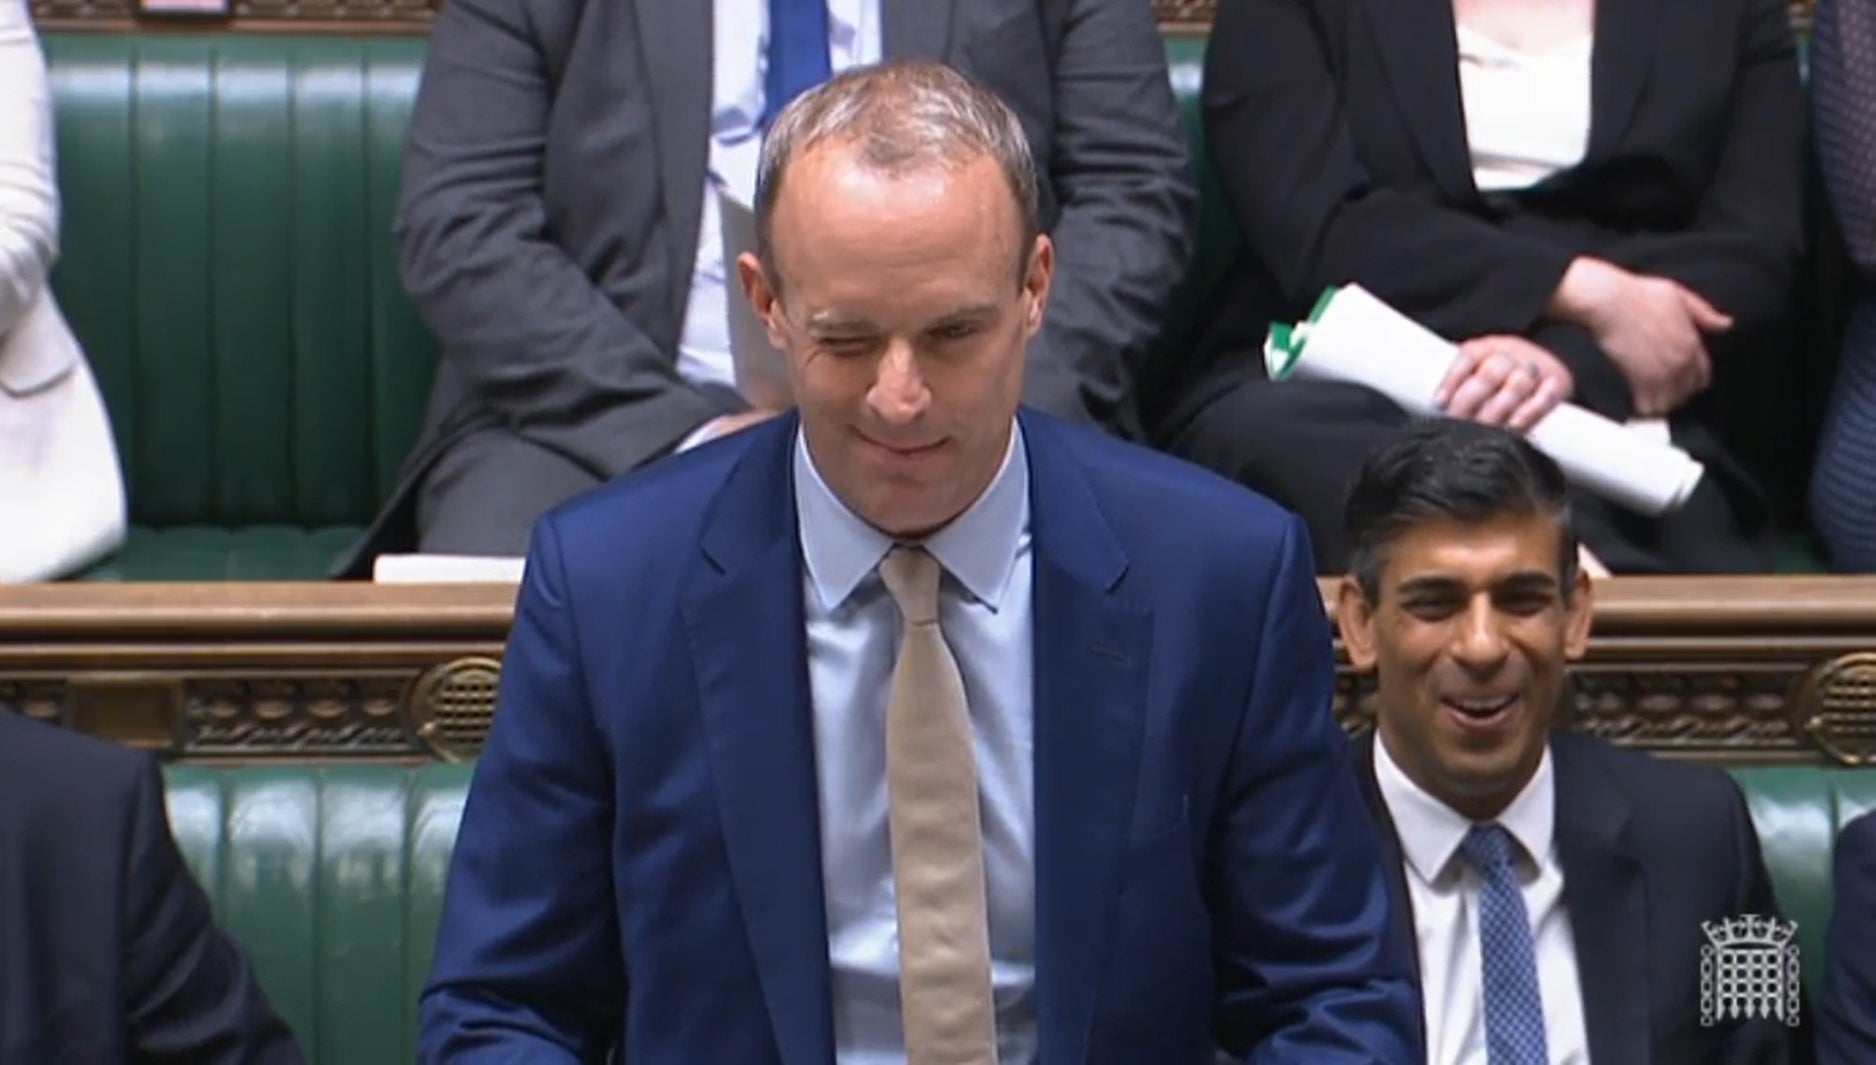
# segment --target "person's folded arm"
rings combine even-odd
[[[1050,182],[1060,202],[1052,233],[1058,257],[1050,305],[1029,357],[1057,361],[1076,387],[1080,409],[1055,412],[1112,423],[1131,394],[1132,376],[1158,332],[1171,291],[1182,276],[1192,245],[1190,227],[1196,196],[1189,171],[1188,144],[1169,84],[1164,45],[1149,6],[1134,0],[1073,0],[1068,5],[1053,68],[1056,115]]]
[[[52,125],[46,67],[23,0],[0,0],[0,338],[12,330],[43,292],[58,251],[59,201],[53,170]]]
[[[602,1062],[622,1024],[627,988],[615,910],[612,868],[612,773],[608,748],[592,714],[558,541],[551,515],[540,523],[527,561],[504,659],[497,711],[473,780],[452,856],[431,976],[418,1005],[420,1062]]]
[[[723,395],[691,385],[677,373],[676,362],[620,311],[551,236],[543,185],[551,103],[556,90],[540,40],[540,23],[577,16],[577,0],[453,0],[438,11],[411,123],[395,234],[403,285],[449,359],[475,381],[480,398],[511,428],[522,430],[598,422],[599,430],[562,437],[572,450],[610,439],[660,437],[668,449],[709,419],[736,409]],[[571,456],[602,476],[617,475],[630,459],[603,448]],[[646,159],[639,180],[656,181],[654,162]]]
[[[1780,321],[1787,313],[1794,273],[1803,249],[1803,182],[1806,111],[1788,14],[1781,0],[1749,0],[1739,37],[1739,69],[1707,185],[1690,226],[1682,232],[1628,236],[1602,251],[1602,256],[1632,271],[1670,278],[1688,287],[1742,326]]]
[[[1449,338],[1526,331],[1540,321],[1573,251],[1540,239],[1505,232],[1483,219],[1437,201],[1432,190],[1399,190],[1376,182],[1359,160],[1343,111],[1336,78],[1303,0],[1222,0],[1210,35],[1204,78],[1206,140],[1222,187],[1255,256],[1277,279],[1287,304],[1307,309],[1327,285],[1355,282]]]

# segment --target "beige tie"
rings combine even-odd
[[[986,890],[972,734],[961,674],[938,623],[939,563],[922,548],[897,547],[881,562],[880,574],[906,622],[893,678],[887,720],[887,771],[890,839],[897,898],[902,1009],[909,1065],[977,1065],[995,1062],[995,1025],[990,976]]]

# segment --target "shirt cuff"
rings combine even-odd
[[[712,417],[685,436],[679,443],[673,453],[682,453],[710,440],[716,435],[715,425],[717,418]]]

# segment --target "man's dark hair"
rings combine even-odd
[[[1385,552],[1406,530],[1430,521],[1445,520],[1474,525],[1504,516],[1551,516],[1559,527],[1558,576],[1566,602],[1572,593],[1578,567],[1578,540],[1570,511],[1564,474],[1552,459],[1512,432],[1468,421],[1441,418],[1417,422],[1371,456],[1361,468],[1344,509],[1344,532],[1350,548],[1350,569],[1370,603],[1378,603]]]

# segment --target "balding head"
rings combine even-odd
[[[1022,281],[1039,223],[1036,167],[1019,120],[1000,99],[948,66],[924,61],[888,63],[849,70],[797,98],[778,116],[762,146],[757,193],[757,252],[771,281],[780,282],[773,247],[773,216],[792,163],[819,148],[832,145],[847,149],[859,164],[889,177],[934,170],[957,171],[987,156],[997,164],[1011,193],[1019,230],[1011,237],[1013,279]]]

